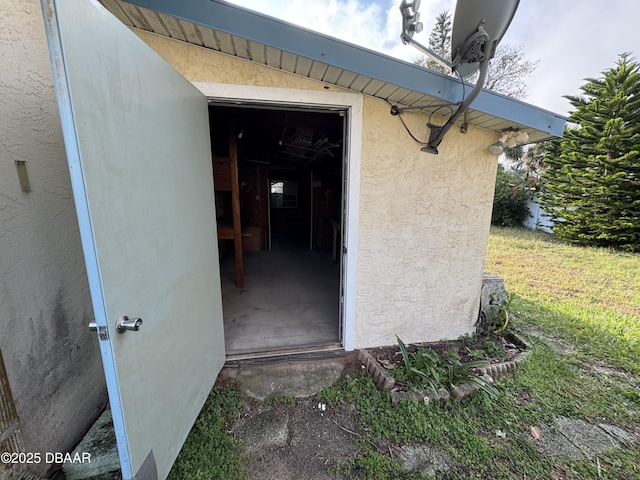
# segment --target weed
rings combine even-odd
[[[296,404],[296,398],[289,396],[275,396],[265,399],[264,403],[269,406],[276,406],[280,405],[285,406],[292,406]]]
[[[488,357],[494,358],[498,358],[502,357],[506,354],[506,350],[503,346],[492,341],[486,338],[482,340],[482,346],[484,351]]]
[[[468,347],[469,346],[473,343],[474,339],[474,336],[468,333],[461,336],[460,336],[458,340],[464,345]]]
[[[471,350],[467,349],[468,353],[470,357],[477,360],[484,359],[486,355],[485,351],[481,349],[477,349]]]

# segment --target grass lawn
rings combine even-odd
[[[637,443],[579,460],[541,455],[532,442],[531,427],[552,423],[559,416],[615,425],[640,436],[640,256],[608,250],[570,246],[557,241],[550,235],[525,230],[492,228],[485,270],[502,277],[514,299],[510,304],[510,326],[532,344],[531,353],[513,377],[497,382],[498,394],[496,398],[477,393],[468,398],[446,404],[409,402],[392,405],[388,392],[379,392],[367,374],[356,372],[337,385],[319,393],[316,398],[332,407],[348,402],[356,406],[359,420],[357,435],[363,454],[333,468],[343,478],[377,479],[428,478],[416,473],[400,473],[397,446],[411,444],[425,444],[436,448],[450,459],[451,468],[437,478],[451,479],[570,479],[640,479],[640,447]],[[214,389],[209,407],[203,410],[205,416],[215,414],[207,421],[199,422],[182,451],[171,478],[243,478],[241,453],[226,436],[228,425],[220,422],[220,418],[231,419],[241,407],[237,392],[231,389]],[[213,463],[225,466],[224,472],[202,469],[198,459],[203,455],[201,438],[208,442],[207,450],[221,456]]]
[[[640,255],[623,253],[601,248],[576,247],[557,241],[552,235],[523,229],[503,228],[493,228],[490,238],[485,270],[500,276],[504,279],[508,291],[517,295],[519,300],[516,304],[519,315],[528,323],[539,325],[550,335],[565,339],[588,357],[609,363],[613,366],[635,373],[640,373]]]

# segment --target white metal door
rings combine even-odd
[[[95,316],[124,479],[165,479],[224,361],[224,341],[207,105],[206,98],[95,0],[42,0],[46,28],[67,154]],[[124,315],[142,318],[141,330],[116,333],[115,322]]]

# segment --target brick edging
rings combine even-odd
[[[358,351],[358,357],[377,386],[382,391],[390,391],[392,403],[397,403],[401,401],[417,400],[426,403],[433,401],[447,401],[452,397],[460,400],[480,388],[475,384],[465,383],[458,385],[450,393],[445,389],[441,387],[437,393],[397,391],[392,391],[396,383],[395,379],[388,374],[386,370],[371,353],[364,349]],[[511,333],[509,335],[515,344],[526,350],[519,353],[511,360],[504,362],[476,367],[473,371],[490,383],[513,374],[518,364],[525,360],[530,353],[529,346],[523,340]]]
[[[385,391],[389,391],[395,387],[395,379],[389,375],[379,362],[366,350],[359,350],[358,354],[358,358],[362,363],[380,390]]]

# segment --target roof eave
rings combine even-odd
[[[453,103],[460,101],[463,94],[461,83],[456,79],[392,57],[326,35],[320,34],[263,14],[217,0],[123,0],[129,3],[234,35],[284,51],[389,83],[405,89]],[[470,107],[475,111],[507,120],[548,134],[549,138],[562,136],[566,118],[560,115],[491,91],[483,90]]]

